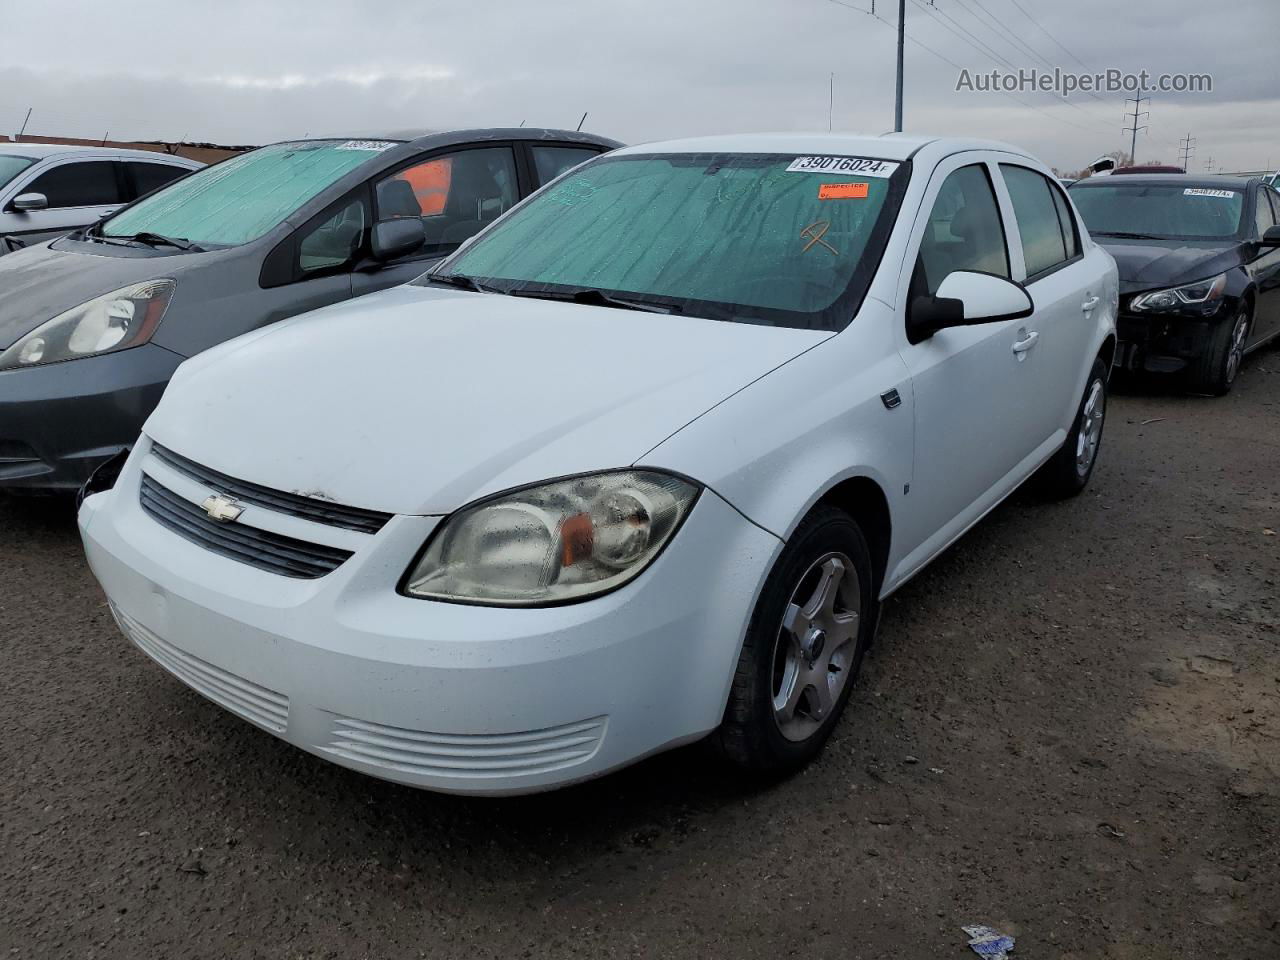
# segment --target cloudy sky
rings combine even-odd
[[[834,128],[876,134],[892,128],[896,0],[862,0],[469,0],[385,0],[364,4],[333,0],[157,0],[30,2],[3,0],[0,15],[7,41],[0,65],[0,133],[15,133],[32,106],[29,133],[255,144],[294,137],[493,125],[573,126],[589,110],[585,128],[633,143],[698,133],[827,129],[830,76],[834,73]],[[960,67],[979,73],[1017,68],[1212,74],[1213,93],[1153,94],[1149,129],[1138,136],[1138,161],[1177,159],[1179,139],[1189,132],[1198,140],[1191,168],[1251,169],[1280,164],[1280,0],[907,0],[906,129],[910,132],[975,135],[1017,142],[1063,170],[1078,168],[1100,154],[1128,146],[1122,93],[1078,94],[1065,103],[1053,94],[955,92]]]

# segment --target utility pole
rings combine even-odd
[[[831,72],[829,80],[829,97],[828,120],[828,129],[830,133],[833,129],[833,119],[834,79],[834,72]]]
[[[1206,162],[1206,166],[1205,167],[1206,173],[1213,173],[1214,161],[1211,155]]]
[[[1189,170],[1189,163],[1191,156],[1194,152],[1196,139],[1192,137],[1189,131],[1185,138],[1179,141],[1180,145],[1180,152],[1182,155],[1182,166],[1184,170]]]
[[[1150,102],[1150,97],[1139,96],[1135,98],[1126,98],[1125,103],[1131,102],[1135,104],[1132,114],[1126,113],[1126,117],[1132,117],[1132,126],[1127,126],[1123,129],[1132,134],[1131,142],[1130,161],[1131,165],[1136,164],[1136,136],[1139,131],[1148,129],[1148,125],[1138,126],[1139,118],[1151,116],[1149,111],[1139,111],[1143,101]]]
[[[895,100],[895,132],[903,132],[903,89],[906,0],[899,0],[899,12],[897,40],[896,102]]]

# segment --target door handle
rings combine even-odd
[[[1100,301],[1100,297],[1096,296],[1092,296],[1084,301],[1082,305],[1082,309],[1087,312],[1095,308]]]
[[[1027,352],[1031,350],[1037,342],[1039,336],[1038,332],[1030,332],[1025,334],[1024,338],[1017,341],[1012,345],[1012,352],[1020,361],[1024,359]]]

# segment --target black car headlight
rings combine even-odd
[[[1223,297],[1226,286],[1226,273],[1176,287],[1143,293],[1133,297],[1129,304],[1129,309],[1134,312],[1158,312],[1179,310],[1187,306],[1200,307],[1214,303]]]
[[[159,279],[134,284],[93,299],[58,315],[24,336],[0,354],[0,370],[29,367],[119,351],[143,344],[151,338],[163,317],[172,298],[175,282],[170,279]]]
[[[643,571],[673,537],[695,502],[700,488],[686,479],[653,470],[633,469],[575,477],[516,490],[459,510],[441,523],[402,586],[402,593],[412,597],[506,606],[536,606],[585,599],[619,587]]]

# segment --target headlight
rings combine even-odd
[[[638,575],[671,539],[695,501],[700,488],[678,477],[650,470],[627,470],[565,479],[512,492],[461,510],[444,521],[406,579],[403,590],[409,596],[507,606],[543,605],[582,599],[612,590]]]
[[[1130,309],[1134,311],[1160,311],[1180,308],[1185,305],[1195,305],[1204,304],[1221,298],[1226,288],[1226,273],[1203,280],[1173,288],[1145,293],[1134,297],[1130,304]]]
[[[171,300],[175,285],[173,280],[163,279],[138,283],[91,300],[53,318],[19,340],[0,354],[0,370],[40,365],[122,350],[147,342],[156,330]]]

